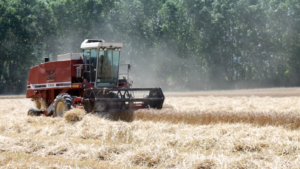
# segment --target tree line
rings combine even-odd
[[[113,0],[1,0],[0,5],[0,94],[15,93],[23,93],[26,89],[26,84],[29,68],[43,61],[44,56],[55,60],[57,54],[76,52],[81,52],[80,45],[84,39],[105,39],[106,41],[123,42],[125,47],[122,51],[122,61],[131,63],[133,68],[131,76],[135,87],[149,87],[160,86],[166,90],[206,90],[243,88],[300,86],[300,54],[300,6],[296,0]]]

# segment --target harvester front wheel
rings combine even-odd
[[[69,94],[65,93],[61,94],[59,94],[54,101],[54,109],[53,116],[56,117],[63,117],[66,111],[67,111],[71,109],[71,104],[72,106],[73,99]]]

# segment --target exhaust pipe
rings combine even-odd
[[[49,58],[47,57],[45,58],[44,59],[45,64],[47,62],[49,62]]]

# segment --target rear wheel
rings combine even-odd
[[[71,104],[72,106],[73,99],[69,94],[65,93],[61,94],[60,94],[55,98],[54,102],[53,106],[54,104],[54,109],[53,116],[56,117],[63,117],[66,111],[70,110],[71,108]]]
[[[30,108],[28,111],[27,115],[30,116],[39,116],[40,114],[40,110],[36,108]]]

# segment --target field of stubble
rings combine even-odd
[[[208,168],[299,168],[300,164],[300,133],[300,88],[289,88],[285,89],[269,89],[251,90],[180,93],[167,93],[163,110],[141,110],[134,112],[132,122],[110,121],[92,114],[85,114],[80,110],[75,109],[66,114],[81,117],[80,121],[70,123],[70,116],[63,118],[41,117],[30,117],[26,116],[27,110],[34,105],[30,100],[17,96],[0,96],[0,168]]]

